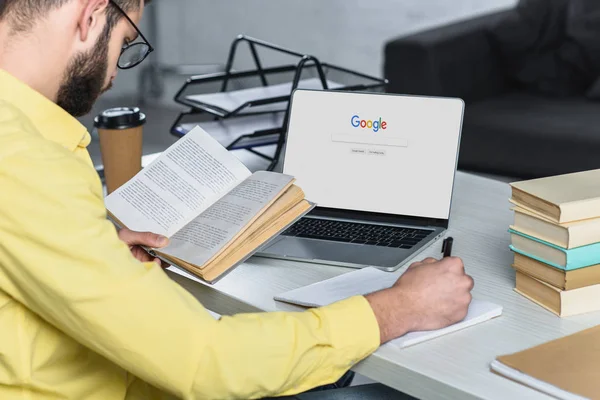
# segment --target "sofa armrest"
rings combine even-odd
[[[497,57],[494,53],[485,29],[514,10],[507,10],[411,35],[395,39],[385,45],[384,75],[390,82],[387,92],[407,94],[460,97],[468,103],[496,95],[508,90],[507,83],[500,69]]]

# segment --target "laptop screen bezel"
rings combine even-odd
[[[363,211],[317,206],[308,214],[309,216],[326,218],[355,220],[396,225],[414,225],[434,227],[440,227],[446,229],[449,227],[450,217],[454,195],[454,189],[456,182],[456,178],[464,118],[465,108],[464,100],[454,97],[430,96],[407,95],[401,94],[369,92],[354,92],[335,90],[295,89],[292,93],[289,106],[289,114],[287,120],[287,125],[285,131],[285,143],[287,143],[287,136],[289,133],[292,117],[294,99],[296,92],[316,92],[325,93],[329,92],[342,93],[346,93],[352,95],[372,95],[402,97],[439,99],[460,100],[462,103],[462,108],[456,156],[452,186],[452,191],[448,213],[449,217],[444,219],[420,216],[415,216],[396,214],[381,213],[368,211]],[[287,146],[282,154],[281,159],[282,170],[285,171],[285,157],[288,150]]]

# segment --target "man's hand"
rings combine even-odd
[[[168,238],[160,235],[148,232],[136,232],[123,227],[118,233],[119,238],[128,245],[134,257],[142,262],[154,261],[160,265],[162,265],[160,260],[149,255],[141,246],[144,246],[154,248],[162,248],[168,245]]]
[[[472,298],[470,293],[474,285],[473,279],[465,273],[462,259],[450,257],[440,261],[430,258],[418,263],[412,264],[392,288],[371,294],[366,297],[374,311],[379,324],[382,344],[412,331],[435,330],[454,324],[465,318]]]

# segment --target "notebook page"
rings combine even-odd
[[[469,307],[468,313],[464,320],[448,327],[433,331],[410,332],[402,337],[389,342],[401,348],[405,348],[411,346],[451,333],[464,329],[500,316],[502,313],[502,307],[498,305],[489,302],[473,299]]]
[[[293,290],[274,297],[275,300],[308,307],[318,307],[331,304],[357,295],[364,295],[388,288],[394,284],[398,278],[398,274],[387,273],[372,267],[368,267],[320,282]]]
[[[370,267],[341,275],[321,282],[320,282],[284,293],[274,297],[275,300],[308,307],[318,307],[328,305],[358,295],[365,295],[373,292],[391,287],[398,278],[398,274],[392,274]],[[466,318],[461,322],[439,330],[431,331],[412,332],[400,338],[389,342],[401,348],[407,347],[451,333],[489,320],[502,315],[502,307],[492,303],[474,299],[471,304]]]

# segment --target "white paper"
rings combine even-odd
[[[280,84],[223,92],[187,96],[187,99],[193,101],[204,104],[215,106],[230,112],[235,110],[247,102],[255,100],[287,96],[291,95],[292,82]],[[307,89],[323,89],[320,79],[314,78],[300,80],[298,88]],[[259,107],[268,107],[268,110],[262,109],[259,111],[272,111],[281,110],[282,106],[270,105],[252,107],[253,112]],[[328,89],[334,89],[339,88],[344,85],[328,80]],[[280,103],[284,106],[287,102]]]
[[[251,175],[250,171],[206,132],[197,127],[179,140],[133,178],[105,199],[106,208],[127,227],[136,231],[149,231],[170,237],[245,179]]]
[[[318,307],[327,305],[355,296],[368,294],[391,287],[398,280],[398,275],[385,272],[372,267],[368,267],[336,277],[275,296],[274,300],[310,307]],[[407,347],[451,333],[497,317],[502,314],[502,307],[492,303],[474,299],[471,303],[467,317],[461,322],[439,330],[431,331],[412,332],[400,338],[394,340],[389,343],[402,348]]]
[[[293,181],[293,177],[273,172],[259,171],[241,183],[176,233],[171,239],[169,246],[160,250],[164,253],[184,260],[195,265],[202,266],[210,260],[246,228],[255,217],[269,204]]]
[[[391,341],[390,344],[403,348],[411,346],[451,333],[464,329],[500,316],[502,313],[502,307],[498,305],[489,302],[473,299],[469,307],[468,313],[466,317],[463,321],[439,330],[429,331],[411,332],[397,339]]]
[[[207,309],[208,312],[214,319],[219,320],[221,319],[221,315],[212,311]]]
[[[243,135],[253,134],[258,131],[277,129],[283,126],[284,113],[280,112],[278,113],[272,113],[243,116],[234,118],[222,119],[211,121],[192,123],[184,123],[180,125],[182,133],[186,133],[197,126],[201,127],[221,144],[227,146]],[[258,142],[265,140],[265,136],[253,139]]]
[[[398,278],[398,274],[388,273],[371,267],[367,267],[320,282],[293,290],[274,297],[275,300],[281,301],[308,307],[318,307],[328,305],[358,295],[364,295],[388,288],[394,284]]]

